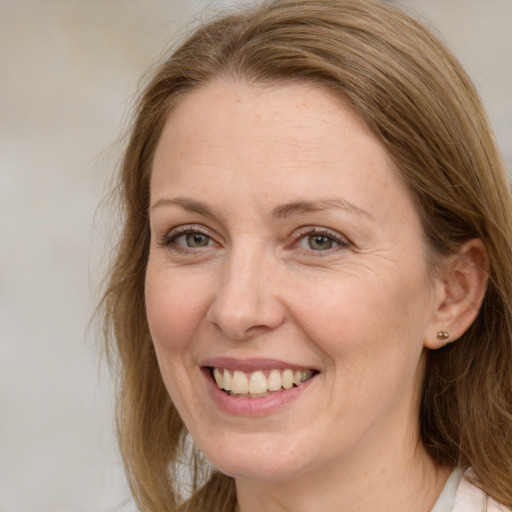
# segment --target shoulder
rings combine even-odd
[[[472,483],[469,478],[471,477],[471,469],[465,473],[458,487],[454,505],[452,511],[453,512],[512,512],[510,509],[499,503],[489,496],[481,489]]]

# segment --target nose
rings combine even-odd
[[[247,250],[237,253],[233,252],[224,265],[220,284],[210,305],[207,315],[208,320],[225,334],[228,338],[235,340],[244,340],[277,328],[283,323],[285,316],[285,309],[279,297],[279,282],[276,264],[262,253]]]

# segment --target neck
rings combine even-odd
[[[362,457],[360,453],[351,461],[351,456],[345,457],[343,465],[328,467],[284,481],[259,481],[236,479],[237,505],[234,512],[259,512],[263,510],[270,512],[313,512],[319,510],[326,512],[334,511],[357,512],[376,510],[383,512],[394,512],[398,510],[414,510],[418,512],[430,512],[449,475],[450,471],[439,467],[434,464],[420,443],[416,442],[412,446],[406,442],[398,452],[395,446],[382,452],[378,456]]]

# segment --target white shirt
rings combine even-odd
[[[470,482],[468,478],[471,474],[471,469],[465,473],[460,469],[455,469],[450,476],[443,489],[431,512],[512,512],[508,508],[500,504],[490,497],[482,490]]]

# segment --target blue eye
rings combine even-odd
[[[177,237],[174,241],[178,243],[178,245],[184,245],[188,247],[202,247],[210,245],[211,239],[207,236],[201,233],[188,233]],[[177,241],[183,238],[184,244],[182,244]]]
[[[208,236],[202,233],[198,232],[190,232],[171,236],[168,240],[168,245],[173,244],[180,247],[187,248],[197,248],[206,247],[214,244],[213,240]]]
[[[164,236],[160,244],[163,247],[174,248],[177,250],[195,249],[217,245],[215,241],[209,236],[196,228],[187,226],[182,226],[172,231],[168,234]]]
[[[314,234],[307,237],[307,241],[308,247],[312,250],[318,251],[322,251],[330,249],[339,244],[332,238],[328,236],[321,234]]]
[[[350,247],[350,243],[340,234],[326,228],[312,227],[304,227],[296,236],[296,241],[293,245],[294,247],[310,253],[313,252],[327,252]]]

